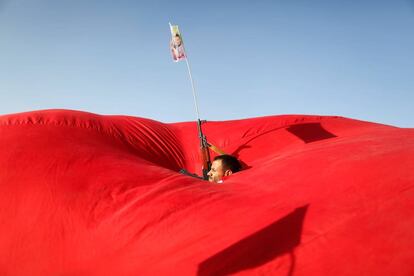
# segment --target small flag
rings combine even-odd
[[[178,25],[171,25],[171,22],[170,25],[170,29],[172,38],[170,44],[170,48],[173,59],[176,62],[178,62],[185,59],[186,57],[184,46],[184,43],[181,34],[179,30]]]

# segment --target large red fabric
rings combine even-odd
[[[348,119],[340,117],[288,115],[219,122],[207,122],[203,127],[209,142],[240,158],[246,169],[229,177],[224,184],[214,184],[177,173],[181,167],[200,174],[197,131],[195,122],[166,124],[147,119],[124,116],[105,116],[68,110],[48,110],[0,116],[0,275],[229,275],[414,275],[414,130]]]

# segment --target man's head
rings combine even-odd
[[[208,174],[210,183],[211,182],[219,182],[224,176],[228,176],[241,170],[241,165],[237,158],[233,156],[229,155],[220,155],[215,157],[213,162],[212,163],[211,169]]]
[[[177,47],[181,45],[182,41],[180,35],[178,34],[177,33],[174,37],[174,41],[173,41],[175,46],[177,46]]]

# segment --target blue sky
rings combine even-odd
[[[414,0],[375,1],[276,1],[163,1],[53,0],[0,0],[0,114],[55,108],[74,109],[103,114],[120,114],[151,118],[165,122],[189,121],[195,118],[192,94],[185,62],[173,63],[168,48],[170,36],[168,22],[179,25],[185,42],[199,99],[201,118],[209,120],[224,120],[282,114],[307,114],[336,115],[405,127],[414,127]]]

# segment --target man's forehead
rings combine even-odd
[[[222,160],[214,160],[212,164],[213,167],[217,168],[222,166]]]

